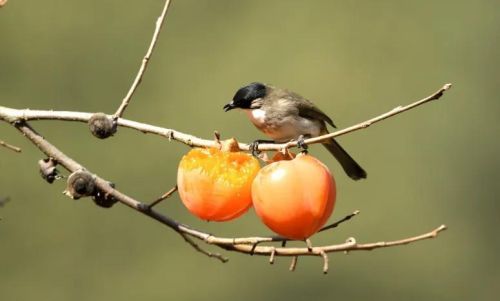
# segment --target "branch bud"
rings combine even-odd
[[[57,162],[52,158],[45,158],[47,159],[42,159],[38,161],[39,169],[41,175],[43,179],[47,181],[48,183],[52,183],[56,180],[62,178],[59,174],[59,172],[56,168]]]
[[[68,196],[76,200],[83,197],[94,195],[96,190],[95,181],[94,177],[87,171],[80,170],[72,173],[68,178],[66,190],[63,192]]]
[[[94,113],[88,122],[91,133],[96,137],[100,139],[104,139],[109,137],[116,133],[117,127],[117,123],[110,117],[103,113]]]

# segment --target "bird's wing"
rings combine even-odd
[[[329,124],[333,127],[335,128],[336,127],[333,122],[331,118],[329,117],[323,112],[318,108],[310,101],[297,94],[292,92],[291,94],[290,92],[290,97],[295,98],[301,98],[302,100],[303,101],[297,102],[299,105],[298,110],[299,108],[299,116],[306,118],[312,119],[316,119],[321,120]]]

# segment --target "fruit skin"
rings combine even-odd
[[[245,213],[251,206],[251,184],[260,167],[259,162],[251,155],[241,152],[222,151],[214,148],[205,149],[195,148],[183,157],[179,165],[177,179],[179,195],[183,203],[191,213],[204,220],[211,221],[225,221],[233,219]]]
[[[284,153],[280,152],[282,151],[277,151],[274,155],[269,162],[270,163],[276,162],[284,160],[291,160],[295,158],[296,156],[297,155],[292,152],[288,151]]]
[[[252,194],[253,204],[257,214],[269,228],[280,235],[290,239],[303,240],[317,232],[326,222],[333,211],[336,194],[336,188],[334,178],[326,166],[317,159],[309,155],[298,155],[295,159],[288,161],[287,160],[271,163],[260,170],[252,185]]]

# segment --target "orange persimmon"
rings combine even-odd
[[[251,207],[251,185],[253,180],[260,168],[259,161],[249,154],[237,151],[229,151],[212,148],[194,148],[184,156],[180,162],[178,170],[177,181],[180,198],[189,211],[201,219],[211,221],[226,221],[240,216]]]
[[[292,160],[285,160],[272,163],[261,169],[254,180],[252,187],[252,194],[253,204],[257,214],[263,222],[273,231],[287,238],[300,240],[308,238],[315,233],[326,223],[334,208],[336,193],[336,186],[332,175],[326,166],[317,159],[309,155],[299,154]]]
[[[278,151],[274,154],[270,161],[270,163],[276,162],[284,160],[291,160],[295,158],[297,156],[294,153],[287,150],[285,153]]]

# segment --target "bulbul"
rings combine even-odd
[[[244,110],[253,124],[261,131],[268,136],[275,142],[282,143],[297,139],[301,140],[308,138],[322,135],[328,133],[326,123],[335,128],[333,121],[310,101],[296,93],[287,90],[274,87],[266,84],[255,82],[241,88],[235,94],[232,101],[227,104],[223,107],[225,112],[237,108]],[[348,176],[355,180],[366,178],[367,174],[359,164],[333,139],[321,143],[339,162]]]

